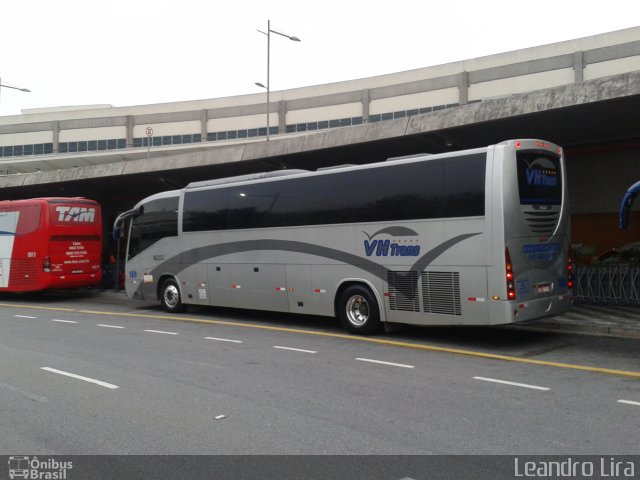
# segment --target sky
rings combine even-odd
[[[640,3],[636,0],[612,0],[608,2],[588,0],[485,1],[381,0],[294,0],[148,0],[11,0],[0,6],[0,82],[32,90],[28,93],[0,87],[0,115],[19,115],[22,109],[78,105],[107,104],[125,106],[226,97],[265,92],[254,84],[267,81],[267,37],[257,30],[266,31],[268,19],[272,29],[301,38],[300,43],[271,34],[270,89],[274,91],[361,78],[436,65],[628,28],[640,25]]]

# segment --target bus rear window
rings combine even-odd
[[[562,182],[559,157],[547,152],[517,151],[517,166],[520,201],[521,205],[560,205],[562,198]]]
[[[6,234],[25,235],[34,232],[40,227],[41,211],[40,205],[35,204],[33,205],[21,205],[16,207],[12,207],[0,209],[0,230]]]

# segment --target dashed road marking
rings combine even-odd
[[[154,330],[148,329],[143,331],[145,331],[145,332],[162,334],[169,335],[178,335],[178,333],[176,332],[164,331],[158,330]]]
[[[549,391],[550,388],[539,386],[521,383],[514,382],[503,380],[483,377],[475,376],[474,379],[489,382],[507,385],[512,386],[537,390],[545,391]]]
[[[91,383],[107,388],[112,389],[117,389],[120,388],[116,385],[99,380],[88,377],[83,376],[60,370],[49,367],[41,367],[41,369],[50,372],[69,377]]]
[[[237,343],[238,344],[243,343],[243,341],[231,339],[222,338],[214,337],[205,337],[205,339],[207,339],[217,341],[233,343]]]
[[[382,361],[373,359],[363,358],[355,358],[355,360],[365,362],[384,365],[412,369],[416,367],[413,365],[404,364]]]
[[[313,354],[317,353],[317,351],[289,347],[279,346],[273,346],[274,349],[286,350],[291,351]]]

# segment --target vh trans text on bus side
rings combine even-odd
[[[364,241],[364,248],[366,256],[370,256],[374,255],[380,257],[396,256],[407,257],[416,257],[420,255],[420,245],[400,245],[396,240],[382,239],[373,239],[380,235],[385,235],[395,237],[417,237],[418,233],[406,227],[389,227],[378,231],[371,235],[366,232],[362,232],[369,238]]]

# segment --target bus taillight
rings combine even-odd
[[[46,272],[50,272],[51,270],[51,264],[50,257],[46,256],[48,257],[44,257],[43,262],[43,271]]]
[[[515,300],[516,296],[514,277],[513,269],[510,256],[508,249],[505,249],[505,273],[507,292],[507,296],[508,300]]]
[[[573,287],[573,268],[572,259],[569,255],[568,259],[567,268],[567,285],[568,289],[572,289]]]

